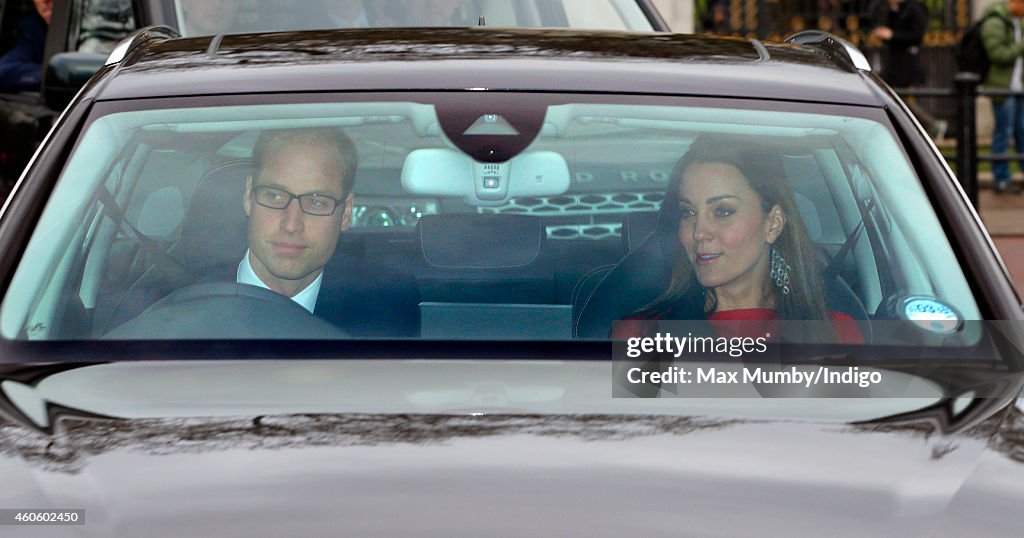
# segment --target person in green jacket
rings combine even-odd
[[[981,29],[982,41],[990,62],[989,72],[982,84],[989,89],[1024,91],[1024,44],[1022,40],[1021,19],[1024,15],[1024,0],[1008,0],[1005,4],[995,4],[986,9]],[[1024,155],[1024,96],[992,97],[993,113],[995,120],[991,149],[992,154],[1006,154],[1012,136],[1017,154]],[[1010,168],[1008,161],[997,161],[992,164],[996,193],[1020,193],[1020,188],[1011,184]],[[1018,164],[1024,171],[1024,159]]]

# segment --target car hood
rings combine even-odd
[[[438,535],[620,535],[639,531],[655,535],[821,534],[846,535],[966,534],[984,529],[986,535],[1020,535],[1017,511],[1024,497],[1024,413],[1014,404],[963,402],[960,411],[990,407],[972,423],[958,428],[929,401],[862,399],[611,399],[611,364],[606,362],[382,361],[293,361],[93,364],[11,376],[1,383],[6,418],[0,425],[0,507],[86,509],[84,527],[8,527],[26,535],[136,536],[141,535]],[[897,411],[915,419],[876,421]]]

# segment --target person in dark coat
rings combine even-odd
[[[26,16],[19,22],[18,37],[14,46],[0,57],[0,92],[40,91],[41,73],[47,31],[52,9],[53,0],[35,0],[36,13]]]
[[[897,88],[914,86],[925,83],[924,70],[919,56],[920,48],[928,25],[928,10],[919,0],[875,0],[871,7],[871,17],[873,24],[871,34],[884,42],[884,49],[882,77],[890,85]]]
[[[872,25],[871,35],[884,42],[881,77],[893,88],[909,88],[926,83],[925,73],[920,57],[920,49],[928,24],[928,8],[918,0],[875,0],[869,8]],[[914,114],[928,132],[937,138],[942,138],[945,130],[945,122],[938,122],[911,99],[906,101]]]

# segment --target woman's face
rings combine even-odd
[[[712,162],[691,164],[684,172],[678,193],[681,216],[678,233],[680,240],[702,286],[716,289],[721,306],[723,299],[746,303],[745,307],[756,307],[765,295],[768,283],[769,247],[777,239],[785,224],[785,216],[780,207],[776,206],[766,213],[762,208],[760,196],[754,191],[740,170],[731,164]]]

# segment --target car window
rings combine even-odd
[[[206,35],[235,32],[280,31],[335,28],[464,26],[487,25],[505,27],[560,27],[619,30],[653,30],[651,24],[634,0],[534,0],[511,2],[504,0],[330,0],[225,0],[217,3],[204,0],[174,0],[174,10],[182,35]]]
[[[608,339],[616,323],[649,306],[668,284],[667,275],[700,231],[685,223],[728,218],[732,208],[704,211],[680,189],[680,159],[708,144],[752,148],[776,163],[791,198],[785,225],[804,234],[810,258],[785,264],[821,276],[820,295],[832,315],[858,323],[859,343],[883,343],[886,336],[871,325],[901,318],[909,308],[947,308],[959,320],[982,319],[971,288],[920,182],[881,110],[791,104],[768,110],[753,102],[712,103],[683,98],[477,93],[294,96],[294,103],[212,106],[200,98],[98,104],[48,202],[2,304],[0,330],[6,339],[358,338],[363,339],[530,340]],[[217,284],[243,282],[247,259],[254,274],[280,275],[258,252],[262,245],[279,258],[298,259],[319,247],[313,229],[333,221],[345,231],[322,236],[336,248],[321,251],[319,294],[311,316],[281,295],[243,298]],[[351,210],[343,184],[317,184],[315,167],[295,176],[280,162],[287,157],[303,167],[320,157],[308,153],[323,132],[344,134],[354,154]],[[304,141],[268,160],[270,141],[284,133]],[[664,268],[648,261],[630,269],[631,259],[660,255]],[[698,266],[723,253],[702,251]],[[619,306],[602,315],[602,300]]]
[[[69,49],[82,52],[100,53],[104,54],[109,53],[123,37],[135,30],[135,24],[131,0],[75,0],[74,11],[69,28]]]

